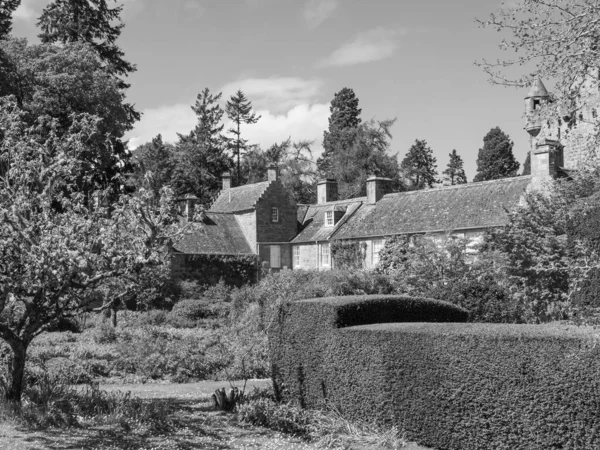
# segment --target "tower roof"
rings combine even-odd
[[[537,97],[547,97],[550,95],[549,94],[544,85],[540,77],[536,77],[528,93],[526,98]]]

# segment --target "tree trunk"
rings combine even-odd
[[[11,348],[13,353],[11,360],[9,363],[9,371],[5,395],[5,400],[10,403],[21,403],[21,397],[24,386],[24,376],[27,346],[22,342],[8,342]]]
[[[111,308],[111,321],[113,328],[116,328],[117,326],[117,317],[118,307],[114,306],[114,303],[113,306]]]

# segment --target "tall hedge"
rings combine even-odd
[[[409,438],[431,447],[450,450],[491,449],[600,449],[600,349],[594,329],[561,325],[527,325],[452,323],[383,323],[339,328],[338,314],[326,305],[311,301],[294,303],[283,312],[271,338],[274,383],[284,400],[296,400],[307,407],[335,406],[349,419],[370,419],[405,430]]]

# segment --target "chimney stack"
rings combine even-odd
[[[367,187],[367,204],[375,204],[386,194],[390,192],[391,184],[392,179],[380,177],[372,176],[368,178],[366,183]]]
[[[186,212],[187,220],[191,222],[193,219],[195,212],[195,205],[198,199],[195,195],[191,194],[187,194],[185,198],[186,206]]]
[[[267,166],[267,169],[268,181],[277,181],[279,178],[279,169],[277,165],[278,164],[272,163]]]
[[[225,190],[231,189],[231,174],[228,172],[226,172],[222,174],[222,189]]]
[[[318,182],[317,189],[317,204],[319,204],[338,200],[338,184],[336,180],[332,179],[326,179]]]

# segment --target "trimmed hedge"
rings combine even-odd
[[[372,419],[386,426],[395,425],[406,432],[410,439],[435,448],[454,450],[485,449],[583,449],[600,448],[600,423],[597,418],[600,405],[600,350],[593,328],[558,325],[526,325],[455,323],[387,323],[338,328],[332,308],[312,302],[295,302],[284,310],[271,336],[274,384],[278,394],[286,400],[296,400],[303,406],[317,408],[329,403],[337,407],[349,419]]]

